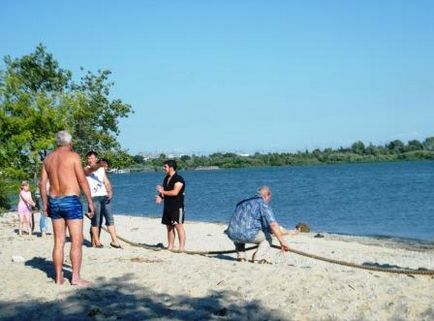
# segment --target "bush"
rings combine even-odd
[[[10,204],[8,195],[9,195],[7,182],[4,179],[0,178],[0,212],[3,212],[10,209]]]

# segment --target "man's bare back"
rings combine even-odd
[[[40,185],[41,195],[44,203],[44,207],[46,207],[48,196],[56,197],[65,196],[80,195],[80,188],[84,193],[88,201],[91,201],[90,192],[89,188],[81,163],[80,157],[77,153],[72,151],[71,145],[67,145],[65,146],[60,146],[53,152],[47,156],[42,167]],[[50,182],[48,194],[44,186],[47,186],[47,182]]]
[[[49,155],[44,162],[44,167],[47,173],[50,183],[49,196],[56,196],[80,195],[80,188],[79,181],[80,171],[76,171],[76,167],[81,168],[80,159],[77,153],[71,151],[64,147],[58,149]]]

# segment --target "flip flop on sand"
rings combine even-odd
[[[110,245],[114,248],[122,249],[121,245],[119,244],[110,243]]]
[[[249,260],[250,263],[265,264],[271,264],[269,265],[273,264],[273,263],[265,259],[260,259],[262,260]]]
[[[273,264],[273,263],[265,259],[260,259],[262,260],[258,260],[257,263],[260,264]]]

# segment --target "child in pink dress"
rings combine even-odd
[[[31,236],[32,222],[31,217],[32,209],[35,205],[31,195],[29,182],[24,180],[21,184],[20,189],[18,207],[18,213],[20,222],[19,225],[19,235],[22,236],[22,229],[26,228],[29,236]]]

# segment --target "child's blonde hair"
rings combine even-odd
[[[29,186],[29,182],[27,180],[23,180],[21,183],[20,187],[21,189],[25,186]]]

